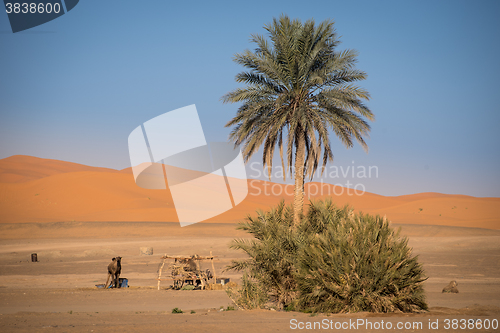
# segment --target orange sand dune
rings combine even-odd
[[[72,163],[25,156],[13,156],[0,161],[0,223],[74,221],[178,221],[177,216],[169,190],[153,190],[143,189],[135,184],[130,168],[119,171],[111,169],[99,168]],[[394,223],[456,226],[495,229],[500,229],[500,198],[479,198],[461,195],[449,195],[437,193],[422,193],[410,195],[388,197],[366,192],[361,195],[352,190],[328,184],[308,183],[305,188],[307,199],[331,197],[335,203],[342,206],[347,204],[366,213],[385,215]],[[290,203],[293,198],[293,186],[249,179],[249,194],[244,201],[234,208],[206,222],[233,222],[243,218],[259,209],[265,210],[283,200]],[[196,202],[192,202],[195,209]]]
[[[70,162],[48,159],[39,158],[30,156],[20,155],[14,155],[0,160],[0,183],[14,183],[23,182],[43,178],[55,174],[82,171],[107,172],[119,172],[113,169],[94,167],[84,165]]]

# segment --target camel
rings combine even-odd
[[[457,290],[458,283],[455,281],[451,281],[444,289],[443,287],[442,293],[459,293],[458,288]]]
[[[120,288],[119,278],[121,271],[121,261],[122,257],[114,257],[116,258],[112,258],[112,262],[108,265],[108,277],[105,286],[106,290],[108,287],[108,282],[111,280],[110,284],[113,285],[114,283],[114,288]]]

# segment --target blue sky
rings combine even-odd
[[[237,105],[223,105],[219,97],[238,86],[233,77],[242,69],[231,61],[234,54],[255,47],[248,41],[252,33],[265,34],[263,26],[282,13],[303,20],[314,18],[317,22],[332,18],[342,42],[338,50],[351,48],[359,51],[358,68],[367,72],[369,79],[359,84],[370,92],[372,97],[368,104],[376,116],[368,143],[370,150],[367,155],[359,146],[346,150],[333,136],[335,160],[329,167],[377,167],[379,176],[368,178],[351,177],[351,184],[362,183],[367,191],[385,195],[397,195],[421,192],[437,192],[478,196],[500,196],[500,141],[499,137],[500,111],[497,101],[500,91],[500,65],[498,60],[500,52],[500,1],[262,1],[242,2],[104,1],[82,0],[72,11],[55,20],[29,30],[12,34],[6,14],[0,14],[0,158],[22,154],[119,169],[130,167],[126,138],[136,126],[162,113],[195,103],[208,141],[225,141],[230,130],[223,126],[236,113]],[[346,185],[346,179],[325,177],[324,182]],[[249,176],[257,178],[257,172],[249,169]]]

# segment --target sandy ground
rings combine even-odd
[[[157,290],[157,273],[161,255],[209,255],[211,251],[217,257],[214,263],[216,274],[238,283],[242,276],[236,272],[222,272],[232,260],[245,256],[229,247],[232,239],[248,236],[235,228],[235,223],[258,209],[267,209],[282,200],[291,202],[292,187],[256,180],[249,180],[249,196],[236,207],[205,222],[181,228],[178,223],[161,221],[178,221],[169,190],[147,190],[136,186],[130,169],[120,170],[93,167],[67,162],[19,155],[0,160],[0,332],[276,332],[309,330],[379,332],[385,330],[416,332],[441,332],[458,331],[499,332],[500,304],[500,198],[477,198],[468,196],[427,193],[388,197],[366,192],[359,196],[334,185],[311,183],[306,184],[306,194],[312,198],[331,196],[338,205],[349,204],[365,213],[385,215],[399,226],[423,264],[428,278],[425,288],[430,311],[422,314],[379,314],[359,313],[344,315],[312,315],[294,312],[226,310],[236,306],[224,290],[198,291],[174,291],[168,289],[169,282],[162,282],[161,290]],[[105,283],[108,264],[114,256],[122,256],[122,277],[129,279],[129,288],[110,290],[97,289],[95,285]],[[458,281],[459,294],[443,294],[440,290],[452,280]],[[154,255],[140,256],[139,247],[153,247]],[[30,262],[30,253],[37,253],[40,262]],[[172,314],[172,308],[183,309],[183,314]],[[480,327],[479,322],[487,324],[489,328]],[[208,263],[202,268],[212,268]]]
[[[212,251],[217,257],[215,264],[217,274],[239,283],[240,275],[234,272],[221,272],[232,259],[243,258],[242,254],[229,248],[232,238],[247,236],[236,229],[234,224],[203,223],[183,228],[173,223],[102,223],[33,224],[0,225],[0,332],[193,332],[252,332],[295,331],[304,325],[322,324],[324,330],[335,330],[335,326],[350,321],[360,324],[345,331],[380,332],[382,328],[366,326],[368,321],[376,325],[390,322],[394,331],[417,331],[448,332],[447,325],[455,319],[469,331],[494,332],[500,330],[468,329],[469,323],[461,320],[500,320],[500,231],[482,229],[436,226],[402,225],[402,233],[409,236],[414,253],[418,254],[428,276],[425,287],[430,313],[412,315],[388,314],[311,315],[302,313],[271,311],[219,311],[235,305],[224,290],[204,291],[179,291],[167,290],[169,282],[163,282],[158,292],[156,277],[160,256],[166,253],[174,255],[191,254],[207,255]],[[107,265],[112,257],[122,255],[122,276],[129,279],[130,289],[99,290],[95,285],[105,282]],[[458,282],[459,294],[444,294],[440,291],[451,279]],[[140,255],[139,247],[153,247],[155,253],[151,256]],[[33,263],[28,260],[33,252],[37,253],[40,262]],[[174,307],[182,309],[184,314],[171,314]],[[398,322],[410,329],[395,329]],[[429,322],[437,325],[439,329],[429,329]],[[409,326],[422,323],[422,328]],[[115,232],[115,238],[108,238]]]

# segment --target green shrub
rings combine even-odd
[[[247,309],[251,309],[262,308],[266,302],[268,298],[266,291],[262,288],[263,284],[252,280],[248,275],[248,272],[244,272],[242,279],[242,285],[241,289],[236,291],[236,303],[242,308]]]
[[[295,296],[296,282],[293,274],[295,270],[294,264],[295,256],[300,246],[300,236],[293,227],[293,210],[282,203],[277,208],[267,212],[259,211],[257,217],[249,217],[239,225],[238,229],[244,230],[253,235],[257,240],[235,240],[230,247],[242,250],[248,254],[251,259],[234,261],[226,268],[240,271],[245,269],[246,273],[243,279],[239,305],[244,308],[252,308],[261,307],[268,301],[278,304],[281,308],[290,303]]]
[[[387,312],[397,311],[410,312],[427,309],[422,284],[425,279],[422,268],[408,246],[407,239],[401,237],[389,227],[388,222],[384,218],[354,213],[350,207],[337,208],[329,199],[325,201],[311,202],[307,213],[302,219],[300,225],[294,227],[292,208],[281,203],[269,212],[258,212],[256,217],[249,217],[239,225],[239,229],[245,230],[254,236],[255,240],[234,240],[232,248],[243,250],[249,255],[249,259],[232,262],[228,269],[245,270],[238,304],[245,308],[263,307],[268,302],[274,303],[280,308],[310,312],[356,312],[360,311]]]
[[[183,313],[183,311],[177,307],[176,307],[172,309],[172,314],[178,314]]]
[[[412,312],[427,308],[422,283],[425,279],[422,268],[408,246],[406,238],[399,237],[399,232],[394,232],[384,218],[354,213],[350,208],[338,209],[328,201],[311,203],[306,221],[325,221],[315,224],[323,226],[319,233],[307,233],[309,246],[302,247],[298,255],[296,279],[299,291],[298,304],[301,309],[308,309],[314,312],[356,312],[360,311],[387,312],[401,311]]]

